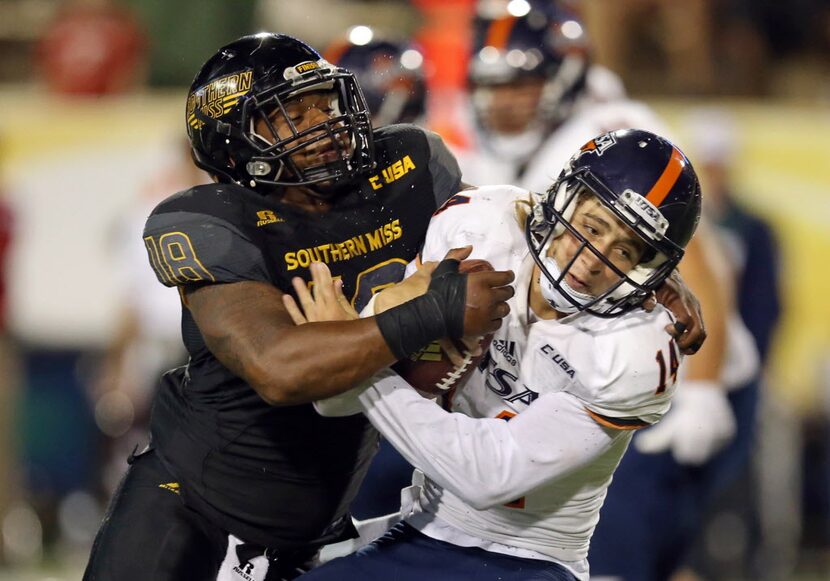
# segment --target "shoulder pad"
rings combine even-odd
[[[240,187],[213,184],[193,188],[170,197],[155,208],[146,222],[143,237],[149,260],[160,282],[168,287],[207,282],[235,282],[245,280],[269,280],[263,252],[253,241],[242,221],[243,203],[238,194],[256,195]]]

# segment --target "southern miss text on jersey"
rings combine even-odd
[[[406,265],[419,251],[432,212],[460,186],[457,164],[436,135],[406,124],[375,130],[376,172],[361,178],[327,215],[310,215],[239,186],[222,184],[195,187],[163,201],[148,218],[144,234],[149,259],[161,283],[171,286],[262,280],[290,293],[292,276],[310,279],[307,268],[312,261],[326,261],[334,277],[342,277],[345,293],[359,310],[376,290],[401,279]],[[348,506],[375,450],[377,435],[361,416],[332,420],[318,416],[310,405],[278,407],[267,406],[250,386],[227,370],[208,350],[188,310],[183,307],[182,336],[191,358],[188,366],[166,374],[156,399],[151,424],[152,442],[165,464],[180,481],[183,498],[225,529],[244,540],[270,547],[291,547],[331,541],[349,527]]]
[[[420,501],[422,508],[471,537],[520,548],[525,556],[558,560],[578,572],[587,570],[588,544],[613,472],[629,443],[633,429],[654,423],[668,410],[680,359],[679,352],[664,329],[672,319],[661,305],[649,313],[640,309],[609,320],[581,312],[556,321],[529,318],[528,290],[533,264],[514,211],[516,199],[528,199],[528,191],[508,186],[492,186],[459,193],[432,221],[423,253],[423,260],[437,260],[447,248],[473,244],[472,257],[489,260],[497,270],[511,268],[516,271],[516,294],[510,301],[511,312],[497,332],[483,363],[451,400],[452,410],[477,418],[500,418],[508,421],[547,394],[566,392],[577,400],[576,413],[586,414],[600,425],[614,429],[613,443],[598,456],[554,480],[543,483],[515,501],[478,511],[449,491],[427,478]],[[470,542],[418,515],[411,522],[429,535],[462,544]],[[487,470],[475,467],[477,460],[471,451],[467,466],[459,467],[459,474],[474,470],[486,480]],[[538,483],[540,466],[531,467],[526,475],[512,475],[518,480]],[[539,442],[538,446],[549,446],[552,459],[556,457],[556,442]]]

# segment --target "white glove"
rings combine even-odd
[[[655,426],[646,429],[637,434],[634,439],[635,448],[643,453],[654,454],[670,450],[678,463],[689,465],[701,465],[711,458],[733,439],[736,429],[735,418],[725,392],[718,383],[703,381],[687,381],[678,385],[673,397],[671,409]]]

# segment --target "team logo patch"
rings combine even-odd
[[[257,212],[257,216],[258,220],[255,226],[260,227],[269,224],[283,222],[286,220],[270,210],[262,210]]]
[[[170,491],[176,494],[180,494],[180,486],[178,482],[171,482],[159,484],[159,488],[162,488]]]
[[[239,99],[251,90],[253,79],[251,69],[237,73],[233,73],[215,80],[206,85],[195,90],[189,95],[187,103],[187,122],[193,129],[198,129],[204,124],[196,116],[197,109],[204,115],[215,119],[220,118],[226,114],[238,103]]]
[[[600,156],[609,148],[616,144],[616,140],[613,134],[608,133],[590,141],[580,148],[580,155],[587,153],[591,153]]]

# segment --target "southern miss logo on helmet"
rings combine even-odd
[[[578,154],[580,156],[587,153],[594,154],[601,157],[605,151],[617,143],[614,135],[609,132],[590,141],[581,147]]]
[[[221,77],[193,91],[188,97],[186,113],[188,124],[196,130],[204,124],[197,117],[195,113],[197,109],[203,114],[215,119],[220,118],[226,114],[237,104],[239,99],[250,91],[253,83],[253,71],[247,70]]]

